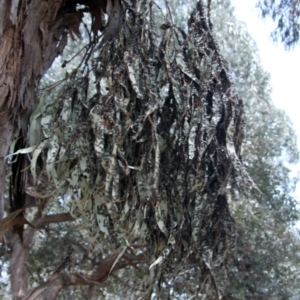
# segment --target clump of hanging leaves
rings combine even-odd
[[[102,41],[92,47],[97,51],[97,58],[87,55],[95,77],[95,95],[88,99],[89,76],[81,75],[76,71],[68,76],[55,97],[43,94],[40,104],[31,116],[30,139],[35,148],[32,155],[31,172],[35,179],[46,174],[55,185],[58,193],[70,195],[71,215],[82,220],[89,232],[89,239],[92,251],[99,249],[105,254],[120,246],[125,248],[133,242],[139,241],[147,243],[150,262],[150,278],[146,296],[150,295],[156,283],[159,287],[170,272],[175,276],[189,269],[190,265],[197,266],[201,275],[201,282],[212,285],[220,297],[226,276],[224,267],[235,246],[235,224],[228,208],[228,196],[241,194],[253,184],[242,165],[240,156],[244,122],[242,101],[238,98],[229,79],[226,65],[213,38],[205,9],[201,1],[197,5],[189,20],[187,33],[174,25],[171,11],[166,3],[163,10],[151,0],[137,1],[124,0],[115,2],[107,27],[119,31],[107,37],[104,32]],[[200,283],[201,293],[206,291]]]

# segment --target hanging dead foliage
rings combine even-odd
[[[57,97],[45,93],[40,99],[40,104],[31,116],[30,139],[34,148],[31,164],[32,175],[36,179],[46,173],[57,189],[58,193],[70,195],[72,216],[81,218],[88,229],[91,249],[99,248],[105,254],[123,245],[127,246],[137,239],[148,244],[150,263],[150,273],[146,298],[152,293],[154,286],[160,286],[171,270],[175,276],[193,264],[202,271],[202,282],[211,283],[220,297],[225,280],[224,266],[235,245],[235,224],[228,208],[228,193],[236,194],[253,185],[240,160],[240,155],[244,123],[242,102],[235,93],[227,73],[226,63],[222,57],[211,34],[206,13],[200,0],[188,23],[188,34],[175,26],[169,7],[162,9],[151,0],[136,1],[125,0],[115,3],[103,38],[96,50],[97,57],[84,63],[91,66],[96,78],[95,86],[96,94],[88,100],[89,77],[75,72],[68,77]],[[115,31],[107,38],[113,26]]]
[[[78,10],[78,5],[84,3],[84,11],[88,11],[93,17],[92,26],[95,35],[101,27],[102,18],[108,1],[104,0],[95,1],[89,0],[82,1],[78,0],[60,0],[47,2],[38,0],[26,1],[0,1],[0,106],[0,129],[2,137],[0,147],[0,219],[2,219],[4,210],[5,177],[6,165],[5,159],[10,144],[11,152],[15,152],[23,147],[27,138],[28,112],[34,104],[36,83],[49,68],[56,57],[60,55],[67,43],[67,36],[80,36],[79,27],[83,17],[83,10]],[[10,209],[12,213],[21,208],[25,208],[25,204],[27,180],[27,157],[19,155],[8,169],[11,174],[10,203]],[[23,227],[18,225],[17,231],[22,240]],[[18,135],[16,140],[12,141],[14,134]],[[23,210],[19,215],[23,215]]]

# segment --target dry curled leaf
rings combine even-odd
[[[39,178],[37,160],[43,160],[44,170],[59,192],[70,195],[71,213],[74,218],[81,218],[88,231],[91,251],[98,249],[108,255],[114,248],[127,245],[125,241],[136,241],[149,244],[150,287],[161,280],[161,269],[175,276],[174,269],[183,270],[192,264],[210,277],[219,296],[224,286],[225,278],[224,267],[235,247],[235,223],[228,208],[228,194],[232,188],[236,194],[242,193],[254,185],[240,159],[240,153],[244,123],[243,103],[234,90],[230,81],[226,64],[209,30],[205,8],[200,0],[188,23],[188,33],[184,34],[174,26],[167,26],[158,38],[157,31],[172,18],[150,0],[143,1],[139,4],[124,0],[115,2],[125,11],[120,30],[119,10],[114,25],[113,13],[116,6],[110,10],[111,17],[107,30],[117,25],[113,35],[114,42],[102,47],[105,35],[100,43],[98,58],[93,60],[96,94],[91,98],[87,98],[88,78],[75,75],[68,78],[56,98],[47,98],[47,104],[40,112],[41,135],[44,139],[33,152],[31,168],[34,177]]]

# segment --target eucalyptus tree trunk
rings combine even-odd
[[[5,178],[6,172],[6,157],[14,133],[19,128],[24,138],[27,134],[27,117],[28,111],[33,105],[35,97],[35,86],[37,81],[47,70],[51,65],[55,57],[61,53],[67,41],[67,33],[63,14],[58,14],[63,1],[48,2],[35,0],[29,1],[12,0],[12,1],[0,0],[0,71],[0,130],[1,134],[0,149],[0,218],[3,218],[4,208]],[[33,230],[29,230],[24,237],[23,244],[15,237],[10,241],[12,245],[11,272],[12,297],[22,296],[27,287],[27,277],[26,262],[30,245],[33,235]],[[21,185],[17,187],[24,196],[27,182],[21,179],[16,185]],[[25,204],[19,199],[15,199],[14,207],[17,208]]]
[[[52,1],[46,1],[34,0],[30,1],[14,0],[0,0],[0,108],[0,221],[4,216],[4,203],[6,167],[6,157],[14,134],[18,132],[25,141],[27,137],[28,113],[34,107],[36,83],[49,68],[56,57],[61,54],[67,42],[67,35],[71,32],[79,33],[78,28],[83,14],[76,11],[77,1],[66,1],[62,0]],[[13,241],[11,267],[12,271],[12,290],[13,296],[20,296],[24,291],[24,284],[20,284],[23,275],[26,271],[24,266],[33,232],[30,238],[24,238],[24,246],[18,241]],[[27,181],[25,171],[19,178],[18,182],[14,182],[14,188],[19,190],[21,195],[25,196]],[[12,210],[25,205],[16,196]],[[22,271],[18,271],[21,267]]]
[[[22,133],[26,138],[27,130],[27,118],[28,111],[33,105],[35,97],[35,88],[37,80],[46,72],[51,65],[54,59],[61,53],[67,42],[67,35],[68,25],[77,26],[81,20],[79,16],[68,19],[62,9],[62,5],[65,1],[60,0],[53,2],[33,0],[29,1],[11,0],[13,1],[0,0],[0,73],[0,130],[1,134],[0,153],[0,217],[3,217],[5,161],[9,146],[12,140],[13,131],[17,128],[22,129]]]

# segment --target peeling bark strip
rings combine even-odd
[[[207,14],[200,0],[189,21],[187,34],[169,22],[173,19],[170,10],[165,14],[153,1],[137,1],[121,0],[124,17],[122,29],[111,44],[100,48],[100,56],[92,62],[95,73],[97,94],[87,100],[88,77],[81,78],[74,73],[59,93],[57,99],[47,99],[48,104],[35,113],[42,114],[40,135],[48,140],[39,144],[33,154],[31,166],[32,173],[37,180],[37,158],[44,159],[46,173],[60,191],[71,195],[73,216],[82,218],[90,233],[91,249],[99,247],[105,254],[110,253],[112,247],[126,246],[133,240],[138,239],[150,245],[149,252],[151,259],[149,288],[145,296],[149,297],[156,282],[162,283],[168,276],[189,267],[189,262],[196,262],[200,272],[215,289],[220,298],[226,276],[224,267],[235,246],[235,224],[228,208],[227,195],[230,190],[236,195],[254,185],[240,161],[240,152],[243,135],[244,118],[243,104],[236,94],[229,79],[226,65],[210,32]],[[110,22],[121,22],[110,18]]]
[[[39,1],[11,1],[10,6],[2,0],[0,6],[6,6],[4,18],[0,22],[1,45],[0,52],[1,58],[0,67],[2,71],[0,79],[0,88],[1,98],[0,104],[1,110],[11,110],[11,117],[21,113],[32,105],[34,98],[35,81],[50,67],[55,57],[61,53],[66,43],[66,29],[65,22],[62,16],[58,16],[58,12],[62,5],[62,1],[56,1],[50,4],[48,1]],[[80,19],[76,20],[79,26]]]

